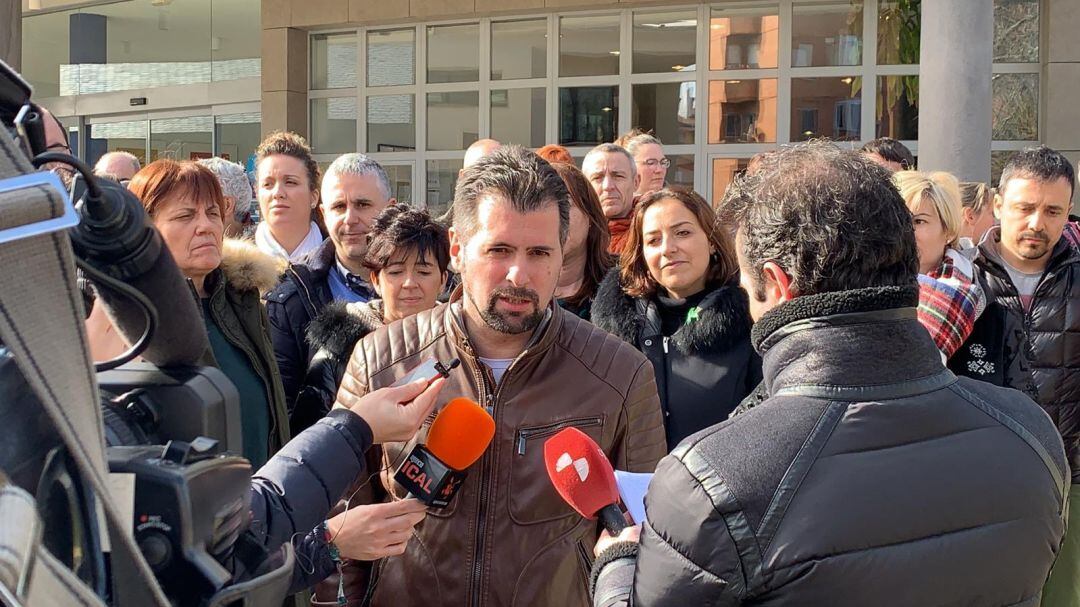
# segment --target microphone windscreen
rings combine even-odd
[[[544,457],[548,475],[559,494],[566,502],[585,518],[594,519],[599,511],[606,506],[619,503],[619,492],[613,469],[608,459],[597,443],[577,428],[569,427],[549,438],[544,445]]]
[[[460,471],[466,469],[479,459],[492,441],[495,431],[495,422],[489,413],[469,398],[458,397],[450,401],[439,411],[428,433],[426,447],[432,454],[452,469]]]

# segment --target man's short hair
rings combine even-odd
[[[860,151],[864,153],[871,153],[876,154],[887,161],[898,163],[903,170],[910,170],[915,168],[915,160],[913,155],[909,149],[900,142],[892,138],[886,137],[881,137],[870,141],[863,145]]]
[[[323,179],[333,176],[361,176],[370,175],[374,176],[384,197],[388,200],[392,197],[391,185],[386,172],[380,164],[364,154],[358,153],[347,153],[336,158],[327,169]]]
[[[559,244],[565,244],[569,226],[569,200],[566,187],[562,179],[549,163],[535,154],[518,145],[504,146],[480,159],[473,165],[464,169],[456,185],[453,206],[453,228],[466,240],[476,233],[478,226],[478,203],[481,197],[488,194],[499,194],[505,197],[517,213],[523,214],[540,210],[551,204],[557,205],[559,216]]]
[[[1070,186],[1070,197],[1075,188],[1075,171],[1070,161],[1061,153],[1044,145],[1034,147],[1028,147],[1011,156],[1001,174],[999,182],[998,193],[1004,193],[1007,184],[1011,179],[1018,178],[1032,179],[1043,182],[1051,182],[1064,178]]]
[[[139,159],[132,153],[119,150],[105,153],[99,158],[94,167],[94,174],[105,174],[104,170],[112,158],[123,158],[131,163],[132,170],[136,173],[142,168]]]
[[[234,200],[234,217],[236,221],[244,221],[250,212],[253,200],[252,187],[246,172],[242,166],[219,157],[213,157],[196,161],[206,167],[217,176],[224,195]]]
[[[763,265],[772,260],[789,275],[793,292],[799,296],[869,287],[917,285],[918,259],[911,215],[886,169],[857,152],[842,150],[828,142],[817,141],[787,147],[763,158],[756,173],[737,177],[721,202],[721,220],[737,227],[743,237],[742,252],[755,284],[763,285]],[[763,298],[763,290],[753,295]]]
[[[583,167],[590,157],[597,154],[606,154],[611,153],[622,154],[629,162],[631,174],[631,180],[635,177],[637,173],[636,163],[632,154],[626,149],[614,143],[603,143],[598,145],[588,152],[585,157],[583,163]]]

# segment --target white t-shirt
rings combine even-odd
[[[1020,298],[1025,310],[1030,309],[1030,305],[1035,291],[1042,277],[1042,272],[1031,273],[1027,273],[1017,269],[1002,260],[1004,266],[1018,292]]]
[[[480,357],[480,360],[492,371],[496,384],[500,383],[502,378],[506,371],[512,363],[514,359],[501,359]]]

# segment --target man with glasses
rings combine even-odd
[[[635,129],[624,135],[617,143],[625,148],[633,157],[637,171],[641,178],[634,194],[638,200],[650,193],[664,188],[668,169],[671,165],[670,160],[665,156],[661,141],[650,133],[643,132]]]
[[[95,165],[93,171],[95,175],[112,178],[126,186],[134,176],[141,168],[138,158],[129,152],[121,151],[113,151],[103,155]]]

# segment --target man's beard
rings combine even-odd
[[[1043,233],[1030,231],[1020,232],[1017,238],[1019,256],[1031,260],[1036,260],[1041,258],[1047,254],[1049,250],[1049,238]],[[1040,239],[1041,243],[1033,243],[1022,239]]]
[[[513,287],[503,287],[495,290],[489,297],[486,307],[480,311],[481,316],[488,326],[501,333],[508,334],[519,334],[531,331],[539,325],[543,317],[539,304],[538,295],[533,291],[525,288]],[[500,297],[527,300],[533,303],[533,312],[521,315],[498,312],[497,303]]]

